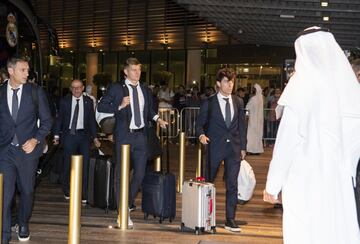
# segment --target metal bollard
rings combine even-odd
[[[121,145],[121,159],[120,166],[121,164],[120,185],[119,207],[118,222],[117,220],[118,226],[121,230],[127,230],[128,228],[128,216],[129,212],[128,207],[129,183],[129,179],[130,157],[130,145],[126,144],[127,145]]]
[[[196,177],[198,177],[202,176],[202,169],[201,171],[202,167],[202,145],[199,141],[198,148],[198,160],[196,170]]]
[[[83,159],[83,155],[72,155],[71,160],[71,167],[70,190],[70,198],[69,213],[68,244],[80,244],[80,233],[81,225],[80,221],[81,213],[82,188]]]
[[[181,132],[180,135],[180,142],[179,159],[179,172],[178,183],[177,188],[178,192],[182,193],[182,186],[184,179],[185,158],[185,132]]]
[[[161,156],[158,156],[154,161],[154,171],[156,172],[160,172],[161,170]]]

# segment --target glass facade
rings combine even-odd
[[[217,49],[205,49],[201,50],[200,83],[198,84],[186,83],[187,61],[186,50],[175,50],[168,49],[164,50],[130,51],[98,52],[98,63],[97,72],[111,75],[112,81],[123,80],[123,65],[128,57],[136,57],[142,64],[142,69],[141,82],[148,84],[158,84],[159,82],[154,79],[154,75],[158,72],[166,71],[171,73],[170,87],[173,89],[180,85],[185,85],[189,88],[196,84],[201,90],[208,86],[215,86],[216,82],[216,74],[219,69],[223,67],[230,67],[235,69],[237,76],[236,89],[240,87],[251,87],[254,83],[258,83],[263,87],[281,87],[282,82],[282,67],[265,63],[232,63],[222,64],[217,61]],[[57,57],[47,58],[49,62],[48,69],[48,76],[51,81],[63,90],[63,93],[66,93],[72,79],[77,78],[85,81],[87,68],[86,59],[87,53],[79,53],[75,54],[64,49],[61,59]]]

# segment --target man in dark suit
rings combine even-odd
[[[241,159],[245,157],[246,141],[246,132],[243,101],[239,97],[232,95],[235,78],[235,72],[231,69],[224,68],[218,71],[217,76],[217,81],[218,93],[204,101],[200,109],[196,124],[196,133],[199,139],[202,144],[208,144],[207,157],[207,165],[210,164],[210,175],[208,169],[208,165],[206,167],[206,177],[208,181],[212,182],[215,178],[221,161],[224,160],[225,166],[226,196],[226,216],[225,229],[237,232],[241,230],[235,221],[235,215],[237,200],[237,189],[238,187],[237,180],[240,168]]]
[[[8,243],[11,238],[11,205],[16,185],[20,194],[20,199],[18,213],[18,221],[19,225],[18,238],[21,241],[27,241],[30,237],[30,233],[28,223],[32,213],[35,176],[39,160],[43,149],[45,138],[49,132],[52,124],[52,119],[47,99],[44,91],[40,87],[26,83],[29,70],[29,66],[27,60],[22,58],[14,57],[8,60],[7,67],[9,75],[9,80],[0,87],[0,161],[0,171],[3,175],[4,179],[2,243]],[[37,95],[35,103],[33,94]],[[37,123],[40,119],[39,127]],[[35,93],[32,89],[36,89]]]
[[[59,140],[61,136],[64,152],[64,161],[62,174],[62,181],[65,200],[69,200],[70,176],[71,155],[79,154],[83,156],[83,170],[82,193],[82,203],[86,204],[87,194],[89,155],[90,157],[91,142],[93,141],[96,147],[100,147],[100,142],[97,137],[97,128],[95,118],[93,102],[90,97],[83,95],[84,86],[81,80],[74,80],[71,84],[71,93],[66,96],[60,101],[59,112],[55,122],[54,133],[54,143],[55,145],[59,144]]]
[[[119,196],[120,180],[120,161],[121,157],[120,150],[122,144],[130,144],[130,154],[133,171],[133,176],[130,184],[129,201],[129,206],[133,206],[135,198],[144,178],[147,159],[147,141],[146,137],[147,129],[147,123],[152,120],[157,121],[161,127],[165,127],[167,123],[161,119],[152,109],[152,103],[151,92],[147,87],[140,84],[141,66],[140,62],[135,58],[128,58],[124,66],[124,71],[126,78],[125,83],[114,83],[109,87],[107,92],[100,101],[97,108],[99,112],[110,113],[115,113],[116,122],[114,136],[116,148],[115,152],[116,156],[116,187],[117,191],[116,196]],[[129,214],[129,226],[133,225]],[[124,92],[128,90],[128,95]]]

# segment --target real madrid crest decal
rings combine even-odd
[[[9,13],[7,17],[8,23],[6,29],[6,38],[8,43],[10,47],[14,47],[17,45],[18,37],[18,32],[17,27],[15,23],[16,23],[16,17],[11,13]]]

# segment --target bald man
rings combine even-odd
[[[83,94],[84,88],[82,81],[78,80],[72,81],[70,89],[72,92],[60,100],[59,112],[55,122],[54,135],[54,144],[57,145],[60,139],[64,149],[64,160],[62,176],[62,181],[65,200],[69,200],[70,174],[71,155],[83,155],[83,171],[82,194],[82,203],[86,204],[87,194],[89,156],[92,140],[98,148],[100,143],[97,137],[97,130],[94,112],[93,102],[91,98]]]

